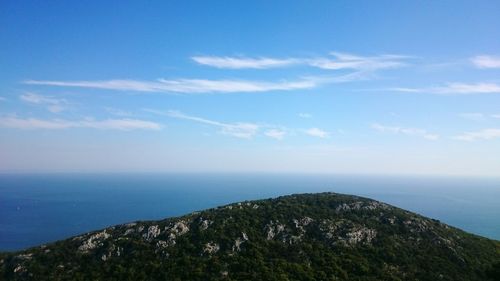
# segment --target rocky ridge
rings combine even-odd
[[[122,280],[126,277],[135,280],[241,280],[247,279],[276,280],[335,280],[496,280],[495,271],[500,264],[500,247],[498,242],[472,235],[437,221],[380,202],[359,197],[329,193],[284,196],[274,199],[238,203],[189,214],[185,216],[158,221],[146,221],[119,225],[17,253],[2,254],[0,261],[0,275],[6,280],[87,280],[91,279]],[[248,267],[241,263],[252,265]]]

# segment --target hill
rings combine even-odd
[[[500,280],[500,242],[470,234],[432,219],[376,201],[360,197],[330,193],[292,195],[272,199],[243,202],[158,221],[143,221],[120,225],[19,252],[0,254],[0,279],[9,280],[455,280]]]

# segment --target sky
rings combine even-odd
[[[500,176],[500,1],[117,1],[8,1],[0,1],[0,172],[232,172],[455,175],[468,176]]]

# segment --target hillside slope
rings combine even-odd
[[[163,220],[138,222],[111,227],[65,240],[15,253],[0,254],[0,279],[9,280],[455,280],[500,280],[500,242],[473,235],[428,218],[376,201],[360,197],[328,193],[284,196],[274,199],[243,202]]]

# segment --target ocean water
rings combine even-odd
[[[486,178],[406,177],[315,175],[265,174],[107,174],[1,174],[0,179],[0,251],[18,250],[65,238],[89,231],[117,224],[140,220],[160,219],[238,201],[267,198],[286,194],[329,191],[370,197],[444,222],[476,234],[500,240],[500,179]]]

